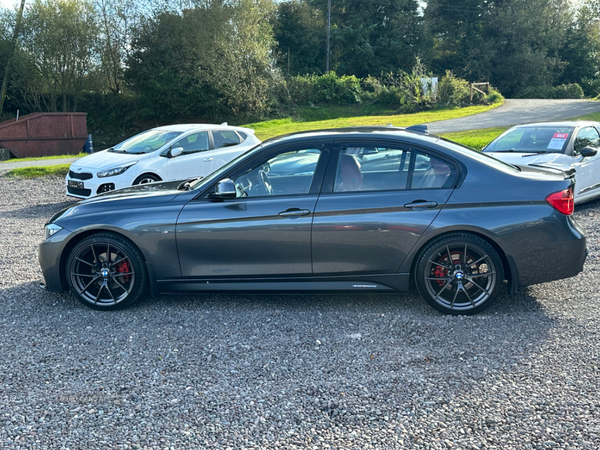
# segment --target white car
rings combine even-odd
[[[516,126],[508,130],[498,137],[482,150],[486,153],[502,161],[518,166],[524,166],[543,167],[565,171],[575,170],[575,180],[574,203],[578,204],[600,197],[600,156],[597,152],[600,148],[600,123],[589,121],[565,121],[563,122],[539,123]]]
[[[159,181],[180,180],[206,176],[261,142],[254,134],[254,130],[226,125],[187,124],[164,126],[148,130],[130,138],[111,148],[83,157],[72,164],[66,178],[66,194],[78,198],[88,198],[106,192],[134,185]]]

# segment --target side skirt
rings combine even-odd
[[[345,276],[327,277],[251,278],[199,279],[158,280],[157,285],[160,292],[245,292],[345,292],[349,293],[368,292],[408,292],[410,274],[387,274],[382,275]]]

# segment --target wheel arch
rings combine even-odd
[[[505,277],[508,282],[508,291],[512,296],[519,286],[519,276],[517,267],[514,260],[495,239],[481,229],[473,228],[458,228],[460,229],[444,230],[427,236],[425,240],[421,242],[415,248],[411,254],[410,267],[410,275],[411,283],[414,278],[414,273],[420,256],[430,243],[437,239],[442,238],[448,235],[459,233],[468,234],[481,238],[493,247],[498,254],[503,264]]]
[[[157,182],[158,181],[164,181],[163,177],[156,172],[154,171],[144,171],[134,179],[132,185],[136,185],[138,180],[146,176],[152,176],[158,178]]]
[[[60,277],[60,282],[62,287],[65,291],[69,289],[67,280],[66,267],[67,260],[74,247],[85,238],[98,234],[105,233],[112,234],[126,240],[139,251],[143,257],[148,277],[152,298],[158,293],[155,273],[152,265],[144,249],[135,242],[135,240],[120,230],[116,230],[112,228],[90,228],[79,233],[72,237],[64,247],[61,254],[59,271]]]

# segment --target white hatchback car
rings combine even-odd
[[[519,166],[529,166],[556,169],[568,172],[574,170],[576,182],[574,193],[574,204],[580,204],[600,197],[600,123],[591,121],[564,121],[561,122],[536,123],[516,126],[503,133],[484,148],[484,152],[502,161]]]
[[[134,185],[159,181],[180,180],[206,176],[261,142],[254,134],[252,129],[223,125],[192,124],[164,126],[148,130],[132,137],[111,148],[83,157],[72,164],[66,178],[66,195],[81,198],[88,198],[106,192]]]

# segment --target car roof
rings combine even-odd
[[[407,137],[416,140],[425,141],[434,143],[440,139],[439,136],[433,135],[416,129],[388,126],[358,126],[354,127],[350,127],[314,130],[304,131],[287,134],[268,139],[263,143],[279,143],[292,142],[299,139],[314,138],[326,138],[330,139],[343,138],[350,138],[367,139],[371,137],[385,138],[386,137]]]
[[[152,129],[157,130],[174,131],[185,132],[195,130],[201,131],[204,130],[213,130],[217,129],[232,130],[242,131],[247,133],[254,134],[254,130],[248,128],[225,125],[209,124],[174,124],[170,125],[167,125],[154,128]]]

